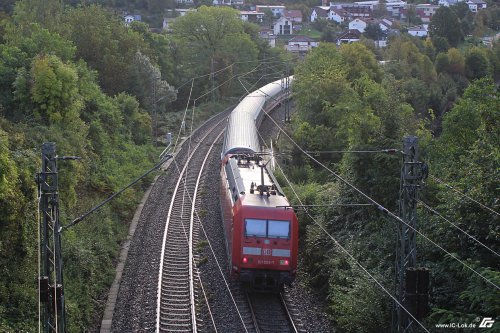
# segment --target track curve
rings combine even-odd
[[[195,214],[196,193],[206,160],[215,143],[219,141],[223,131],[224,118],[211,127],[190,151],[189,155],[182,169],[176,163],[178,181],[173,192],[165,225],[161,255],[157,294],[157,313],[156,332],[197,332],[195,301],[193,246],[198,237]],[[197,163],[200,157],[204,157],[203,163]]]

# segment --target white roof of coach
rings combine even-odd
[[[228,119],[228,124],[226,128],[226,135],[222,155],[238,153],[254,153],[260,151],[259,138],[256,126],[256,122],[266,101],[272,99],[281,92],[282,88],[281,83],[281,79],[268,84],[246,96],[234,109]]]

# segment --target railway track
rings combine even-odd
[[[258,333],[297,333],[301,332],[299,325],[295,325],[292,313],[289,309],[284,297],[283,294],[275,294],[251,293],[247,292],[246,294],[255,332]]]
[[[198,238],[198,220],[195,207],[197,192],[206,160],[215,144],[221,137],[225,123],[225,117],[211,126],[203,137],[195,142],[196,145],[189,150],[187,159],[182,166],[174,165],[174,173],[178,179],[173,191],[164,231],[159,274],[157,296],[157,313],[156,332],[197,332],[195,289],[196,268],[194,267],[193,248]]]

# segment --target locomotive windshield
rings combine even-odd
[[[245,219],[245,237],[254,237],[277,238],[290,238],[290,221],[278,220],[249,219]]]
[[[268,223],[268,237],[271,238],[289,238],[290,225],[290,221],[273,220],[269,220]]]
[[[245,235],[248,236],[262,237],[266,237],[267,233],[267,225],[266,227],[267,222],[266,220],[254,219],[246,219],[245,228]]]

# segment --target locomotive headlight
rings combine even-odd
[[[244,264],[248,263],[248,258],[247,257],[243,257],[242,261]]]
[[[282,260],[284,259],[280,260],[280,265],[289,265],[289,260],[286,259]]]

